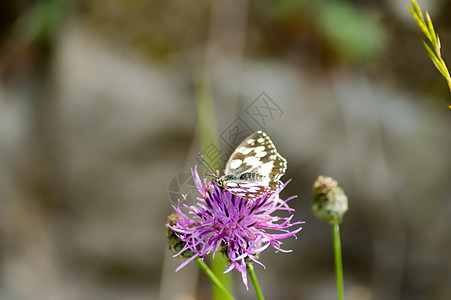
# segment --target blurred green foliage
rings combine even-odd
[[[26,42],[31,43],[35,43],[43,45],[47,44],[52,40],[59,28],[61,23],[67,2],[64,0],[43,0],[35,3],[23,16],[19,21],[18,28]]]
[[[381,24],[377,22],[376,18],[369,12],[359,10],[350,4],[342,1],[328,3],[322,6],[318,14],[318,25],[322,32],[342,55],[351,60],[359,62],[364,62],[373,59],[381,54],[384,50],[385,38],[384,29]]]
[[[264,16],[278,22],[287,22],[297,20],[304,23],[310,23],[325,40],[341,57],[352,62],[363,63],[376,58],[384,52],[386,36],[385,29],[373,12],[367,9],[362,9],[354,5],[344,1],[331,1],[325,0],[319,1],[297,0],[268,1],[263,2],[260,7],[260,10]]]

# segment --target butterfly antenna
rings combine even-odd
[[[199,152],[199,155],[200,157],[205,163],[212,171],[213,174],[215,174],[215,171],[203,156],[202,153]],[[208,174],[201,174],[204,175],[210,175]]]

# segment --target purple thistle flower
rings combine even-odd
[[[293,209],[288,206],[287,202],[297,196],[283,200],[279,199],[279,194],[288,182],[279,190],[272,194],[264,195],[252,201],[244,199],[216,186],[213,181],[207,182],[207,179],[201,180],[197,172],[197,165],[192,173],[196,186],[202,197],[198,197],[198,202],[194,205],[189,205],[184,195],[185,202],[183,206],[188,210],[188,214],[183,213],[179,203],[173,207],[180,218],[175,225],[168,225],[185,245],[175,256],[190,250],[193,255],[179,266],[176,271],[182,268],[197,257],[204,259],[210,252],[214,255],[219,248],[230,261],[230,266],[223,272],[226,273],[236,268],[241,273],[243,282],[248,290],[246,262],[255,262],[265,267],[258,259],[258,254],[270,246],[281,252],[291,252],[291,250],[281,250],[281,240],[297,234],[302,228],[300,227],[290,232],[291,227],[305,223],[301,221],[291,222]],[[270,215],[277,210],[287,211],[290,215],[284,218]]]

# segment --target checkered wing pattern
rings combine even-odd
[[[280,177],[285,173],[287,166],[287,162],[277,151],[273,143],[266,133],[262,131],[257,131],[243,141],[235,150],[230,157],[225,168],[225,174],[220,180],[224,188],[236,195],[249,200],[257,198],[264,194],[273,192],[281,188],[282,184]]]

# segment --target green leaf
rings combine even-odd
[[[421,31],[425,34],[428,39],[432,41],[432,39],[429,32],[427,27],[425,23],[417,16],[419,15],[413,14],[412,15],[416,21],[418,25],[419,26]]]
[[[431,41],[434,46],[437,44],[437,39],[435,31],[433,27],[433,25],[430,17],[428,13],[429,12],[426,12],[426,16],[427,24],[432,40]]]
[[[414,11],[415,9],[416,14],[423,22],[424,24],[424,21],[422,13],[420,8],[416,1],[417,0],[411,0],[411,4],[412,4]]]
[[[424,45],[427,51],[429,56],[433,62],[436,67],[443,76],[445,76],[446,73],[447,72],[443,70],[443,67],[440,61],[437,57],[436,55],[426,42],[424,42]]]
[[[441,45],[440,40],[437,34],[436,39],[437,39],[436,42],[435,49],[434,49],[438,57],[441,57],[441,50],[440,52]]]

